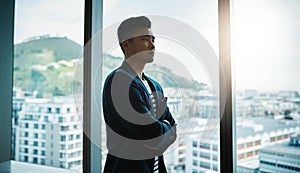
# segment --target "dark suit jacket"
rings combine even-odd
[[[154,164],[154,157],[159,155],[159,173],[165,173],[166,171],[162,154],[174,141],[176,138],[176,129],[172,128],[175,122],[167,106],[167,98],[164,97],[162,88],[157,82],[143,74],[143,78],[147,80],[152,91],[156,104],[156,117],[154,114],[153,100],[150,99],[150,95],[145,87],[143,83],[128,63],[125,60],[120,67],[108,75],[105,82],[103,90],[103,111],[106,124],[108,156],[107,157],[104,170],[105,173],[117,173],[121,172],[128,173],[134,172],[147,173],[153,172]],[[146,144],[157,149],[154,150],[150,149],[144,146]]]

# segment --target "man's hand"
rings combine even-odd
[[[163,138],[164,140],[158,145],[160,146],[151,146],[147,144],[142,145],[145,147],[145,148],[158,153],[157,155],[161,155],[162,154],[166,151],[168,147],[176,141],[177,137],[177,124],[175,124],[169,131],[164,134],[165,135],[167,135]]]

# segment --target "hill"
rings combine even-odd
[[[65,37],[42,37],[40,38],[31,40],[15,45],[14,74],[14,86],[29,91],[37,91],[39,97],[55,95],[56,96],[72,94],[72,90],[81,91],[82,89],[82,73],[81,69],[76,68],[81,57],[82,53],[82,46],[71,40]],[[160,82],[165,87],[171,87],[194,88],[202,89],[205,85],[192,80],[175,75],[172,71],[166,68],[158,66],[155,66],[156,70],[164,73],[150,73],[149,75]],[[117,67],[122,63],[123,58],[110,55],[106,55],[103,63],[102,74],[103,80],[108,73]],[[164,74],[168,74],[168,76],[162,75]]]

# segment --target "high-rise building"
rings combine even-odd
[[[66,97],[58,97],[53,99],[31,98],[26,98],[22,106],[22,110],[19,112],[18,119],[18,125],[15,132],[16,137],[15,140],[15,152],[16,160],[19,161],[34,163],[44,165],[79,170],[83,169],[82,168],[82,104],[76,104],[74,98]]]

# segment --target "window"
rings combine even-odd
[[[66,141],[66,136],[60,136],[60,141]]]
[[[37,155],[38,154],[38,150],[34,149],[33,152],[33,154]]]
[[[33,146],[38,146],[38,142],[36,141],[34,141],[33,144]]]
[[[34,157],[32,162],[36,164],[38,163],[38,158]]]
[[[200,63],[195,55],[197,53],[189,51],[192,48],[186,45],[185,39],[196,40],[194,36],[200,34],[205,38],[205,42],[209,44],[210,49],[216,57],[208,58],[217,60],[218,48],[218,1],[212,0],[207,0],[201,1],[193,0],[188,3],[181,1],[175,1],[167,0],[160,4],[143,1],[132,1],[133,6],[121,1],[112,4],[109,0],[104,0],[103,23],[104,28],[111,26],[116,22],[120,22],[126,18],[125,16],[137,16],[150,14],[149,17],[152,18],[152,26],[156,36],[155,41],[157,44],[155,48],[156,52],[161,52],[155,55],[155,61],[145,67],[145,74],[147,74],[160,83],[164,89],[164,93],[168,98],[168,106],[178,122],[184,124],[182,129],[177,129],[179,133],[185,131],[190,131],[190,138],[177,142],[184,143],[185,150],[181,150],[181,146],[177,145],[169,154],[164,155],[166,160],[177,160],[172,163],[168,163],[167,168],[172,172],[177,172],[176,167],[184,166],[184,164],[179,164],[179,156],[188,154],[185,167],[185,172],[193,172],[192,168],[187,168],[193,166],[193,159],[196,153],[192,151],[199,148],[198,157],[203,150],[210,150],[216,154],[220,154],[217,148],[219,147],[219,134],[218,130],[214,133],[210,130],[205,137],[200,129],[197,135],[196,128],[202,129],[206,129],[206,122],[210,122],[213,130],[217,128],[219,120],[218,104],[214,104],[218,98],[218,93],[211,94],[209,78],[204,66]],[[106,50],[102,50],[104,54],[109,54],[109,58],[103,58],[102,78],[103,82],[108,73],[116,68],[122,63],[123,57],[123,53],[119,47],[114,46]],[[192,27],[197,34],[190,36],[186,33],[179,39],[173,36],[183,34],[181,27]],[[178,20],[178,26],[164,25],[162,24],[177,22],[167,21],[171,18]],[[159,33],[160,28],[175,28],[165,32]],[[117,40],[116,35],[106,37],[112,39]],[[207,143],[199,149],[200,142]],[[107,44],[108,40],[103,40],[103,45]],[[168,10],[171,3],[172,5],[172,10]],[[114,58],[115,62],[110,61],[110,58]],[[186,98],[192,99],[185,103]],[[214,64],[217,68],[216,73],[218,70],[218,64]],[[174,33],[170,37],[167,33]],[[187,15],[180,15],[178,12],[182,13]],[[205,139],[207,138],[213,138],[213,140]],[[199,87],[199,90],[194,87],[193,86]],[[147,5],[147,9],[143,8]],[[152,14],[159,16],[151,16]],[[201,45],[197,43],[193,45]],[[218,76],[216,81],[219,81]],[[102,148],[107,148],[103,145]],[[125,7],[121,9],[118,7]],[[184,45],[189,48],[181,46]],[[195,129],[192,128],[194,124]]]
[[[198,164],[197,160],[193,159],[193,166],[197,166],[198,165],[197,162]]]
[[[56,108],[55,110],[57,111],[55,112],[59,114],[60,112],[60,108]]]
[[[59,95],[60,91],[59,93],[59,89],[56,89],[56,90],[57,93],[55,93]],[[16,53],[15,57],[17,57],[21,55],[17,55]],[[43,94],[43,95],[47,96],[47,93]],[[18,4],[18,1],[16,1],[16,4]],[[19,30],[16,30],[16,34],[18,31]],[[40,97],[42,94],[39,94]],[[21,8],[17,8],[15,9],[19,9]],[[152,8],[150,9],[154,9],[156,8]],[[106,11],[110,11],[112,10],[108,10]],[[16,43],[19,41],[15,41]],[[15,69],[19,69],[17,67]],[[20,140],[16,140],[14,141],[18,141]],[[52,160],[51,163],[52,164],[53,164]],[[21,4],[20,7],[22,7]],[[39,8],[42,9],[44,8]],[[40,15],[35,15],[38,16]],[[18,20],[21,21],[23,20]],[[38,25],[41,26],[43,25]],[[37,27],[32,27],[35,28]],[[50,69],[52,68],[51,66]],[[36,14],[35,12],[34,14]],[[22,16],[21,14],[20,16]],[[67,14],[66,16],[68,16]],[[17,26],[16,24],[15,26]],[[54,24],[53,26],[55,26]],[[76,28],[75,26],[74,28]],[[14,70],[16,71],[18,70]],[[17,15],[16,16],[17,18]]]
[[[34,124],[34,129],[38,129],[39,128],[39,124]]]
[[[299,68],[300,62],[298,58],[298,48],[300,44],[299,39],[294,39],[299,37],[299,20],[300,14],[294,10],[300,7],[300,3],[295,1],[289,1],[279,0],[277,1],[267,0],[263,2],[258,0],[235,0],[232,12],[232,56],[235,62],[233,67],[235,82],[235,89],[234,94],[235,106],[236,131],[237,137],[236,141],[242,141],[237,146],[237,166],[243,166],[243,161],[249,160],[249,165],[256,163],[261,162],[256,168],[262,172],[272,172],[274,165],[270,162],[262,160],[264,155],[268,154],[271,160],[275,160],[276,149],[271,152],[263,150],[270,148],[276,148],[277,143],[288,146],[289,137],[283,134],[290,130],[294,132],[297,126],[297,121],[291,117],[299,112],[299,107],[296,106],[295,100],[299,100],[300,84],[298,81]],[[278,162],[293,162],[291,159],[284,158]],[[278,172],[289,172],[282,170]],[[269,167],[264,166],[268,163]]]
[[[73,135],[69,135],[69,139],[70,141],[73,140]]]
[[[197,151],[193,150],[193,156],[197,157]]]
[[[59,122],[61,123],[65,121],[65,118],[63,117],[59,117]]]
[[[195,141],[193,141],[193,147],[197,147],[197,142]]]
[[[65,150],[65,144],[61,144],[60,147],[60,149]]]
[[[208,162],[200,161],[200,167],[208,169],[210,169],[210,164]]]
[[[208,143],[204,143],[200,142],[200,148],[201,148],[205,149],[210,150],[210,144]]]
[[[34,138],[38,139],[36,138],[38,138],[38,133],[34,133]]]

